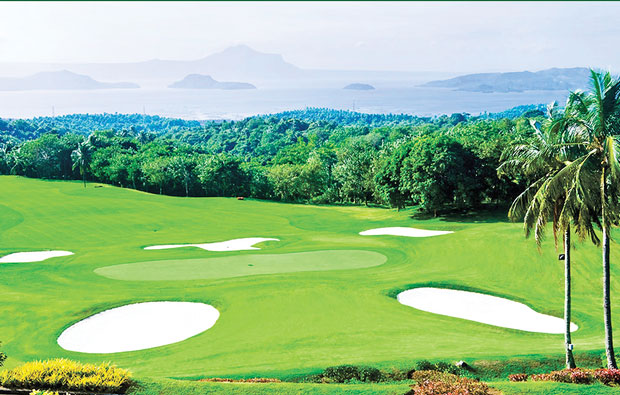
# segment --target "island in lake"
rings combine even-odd
[[[359,83],[353,83],[348,85],[347,85],[342,89],[355,90],[373,90],[376,88],[375,87],[369,84]]]
[[[193,74],[189,74],[182,80],[175,82],[169,86],[169,88],[184,89],[222,89],[227,90],[250,89],[258,89],[253,84],[242,82],[221,82],[214,79],[209,75]]]
[[[582,89],[587,86],[590,76],[590,69],[578,67],[576,68],[554,68],[533,72],[525,71],[517,72],[487,73],[469,74],[449,79],[441,80],[431,81],[421,86],[430,87],[451,88],[456,90],[487,93],[496,92],[519,92],[535,90],[571,90]]]
[[[105,89],[133,89],[141,87],[136,84],[128,82],[123,82],[111,83],[98,81],[86,75],[78,74],[63,69],[62,71],[44,72],[37,73],[26,77],[12,78],[0,78],[0,91],[46,90],[82,90]]]

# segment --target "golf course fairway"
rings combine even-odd
[[[563,316],[563,262],[558,260],[551,236],[538,251],[533,240],[525,240],[521,224],[507,222],[505,211],[423,220],[411,219],[413,211],[360,207],[299,205],[229,198],[186,198],[155,195],[110,186],[59,181],[45,181],[9,176],[0,176],[0,256],[18,252],[57,250],[75,253],[38,262],[0,263],[0,292],[2,315],[0,334],[7,369],[30,360],[63,357],[86,362],[110,361],[143,377],[188,377],[211,376],[280,377],[291,374],[312,372],[338,364],[364,364],[378,367],[407,366],[420,359],[460,360],[563,353],[563,336],[510,329],[423,311],[398,303],[396,294],[417,287],[449,288],[489,294],[522,303],[541,313],[556,317]],[[108,354],[92,354],[63,350],[56,341],[64,330],[86,318],[117,307],[153,301],[195,302],[211,305],[221,314],[212,327],[183,341],[148,349]],[[590,244],[575,242],[573,254],[573,321],[580,328],[572,333],[576,353],[604,347],[600,250]],[[260,250],[227,252],[206,251],[195,247],[144,251],[145,246],[239,239],[261,236],[281,240],[260,244]],[[455,232],[446,236],[430,237],[360,236],[367,229],[399,227]],[[620,336],[620,249],[612,242],[612,288],[615,336]]]

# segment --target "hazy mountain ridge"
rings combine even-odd
[[[86,75],[77,74],[66,70],[52,72],[42,72],[21,78],[0,78],[0,91],[44,90],[80,90],[103,89],[129,89],[140,88],[137,84],[126,82],[110,83],[98,81]]]
[[[256,89],[256,87],[252,84],[244,82],[221,82],[214,79],[210,75],[190,74],[185,77],[181,80],[175,82],[168,86],[169,88],[182,89],[222,89],[227,90],[250,89]]]
[[[421,86],[427,87],[452,88],[458,90],[477,92],[521,92],[529,90],[572,90],[586,88],[589,82],[590,72],[588,68],[577,67],[575,68],[553,68],[535,72],[524,71],[520,72],[488,73],[468,74],[445,80],[441,80],[431,81]]]
[[[324,70],[304,69],[285,61],[282,55],[259,52],[245,45],[238,45],[196,60],[166,60],[156,59],[138,62],[118,63],[75,63],[71,64],[51,63],[42,64],[28,63],[0,63],[0,75],[9,76],[21,76],[28,73],[66,69],[76,73],[86,74],[97,80],[112,80],[121,79],[138,82],[141,86],[166,87],[190,74],[208,75],[217,80],[261,82],[261,87],[265,81],[271,86],[289,87],[294,86],[306,86],[314,88],[325,86],[341,88],[346,81],[365,80],[372,83],[385,81],[409,86],[436,78],[453,76],[454,73],[354,70]]]

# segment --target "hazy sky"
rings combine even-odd
[[[0,2],[0,61],[37,62],[122,62],[154,59],[196,59],[236,44],[246,44],[260,51],[282,54],[286,60],[302,68],[403,70],[414,71],[486,71],[535,70],[551,67],[589,66],[620,70],[620,2],[457,2],[221,2],[173,2],[95,2],[40,2],[26,3]]]

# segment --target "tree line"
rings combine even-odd
[[[119,120],[110,119],[116,124],[127,122],[122,130],[111,129],[84,133],[85,127],[74,131],[63,129],[66,125],[81,121],[97,125],[101,123],[99,116],[64,116],[61,128],[39,118],[32,121],[16,120],[0,124],[0,174],[13,174],[39,178],[94,181],[156,193],[183,196],[242,196],[291,202],[377,204],[400,208],[416,204],[422,211],[435,214],[446,210],[475,207],[485,202],[508,203],[515,197],[522,182],[520,177],[498,176],[496,171],[503,151],[514,142],[529,139],[533,133],[526,116],[498,119],[473,117],[463,114],[430,118],[407,116],[376,116],[319,109],[308,109],[297,114],[300,118],[286,118],[296,113],[253,117],[240,121],[177,124],[161,130],[161,118],[154,118],[154,129],[149,129],[148,123],[134,127],[130,122],[141,116],[118,115]],[[332,121],[345,116],[350,124],[343,125]],[[542,111],[523,109],[542,119]],[[372,118],[372,127],[364,123]]]

